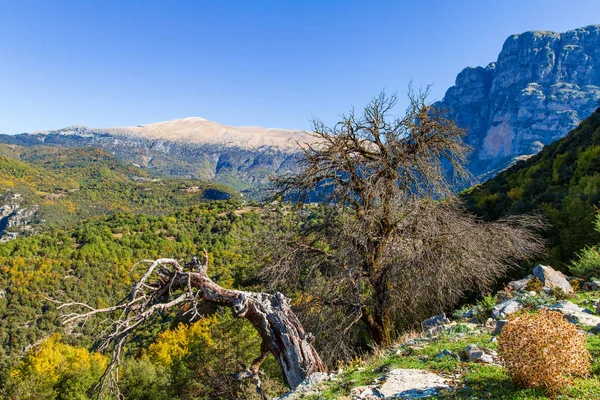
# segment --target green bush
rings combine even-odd
[[[588,246],[579,252],[577,260],[572,262],[570,269],[571,273],[575,276],[588,279],[592,277],[600,276],[600,246]],[[595,227],[595,231],[600,233],[600,213],[596,216]]]
[[[573,275],[579,277],[588,279],[596,276],[600,276],[600,247],[585,247],[578,255],[578,259],[572,263],[570,270]]]
[[[474,312],[474,317],[481,323],[486,323],[487,319],[491,317],[491,313],[493,308],[496,304],[497,300],[497,295],[489,294],[485,296],[478,302]]]

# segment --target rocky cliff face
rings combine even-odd
[[[468,67],[457,75],[455,86],[448,89],[444,98],[438,105],[448,111],[449,115],[459,126],[468,129],[468,141],[475,149],[470,166],[471,171],[481,180],[504,168],[520,157],[537,153],[544,146],[564,136],[595,110],[600,100],[600,24],[561,33],[541,31],[533,31],[511,36],[507,39],[497,60],[486,67]]]

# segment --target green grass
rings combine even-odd
[[[412,349],[408,346],[399,345],[363,360],[352,363],[345,371],[338,375],[336,380],[326,383],[322,394],[305,397],[309,399],[337,399],[349,396],[351,389],[358,386],[374,384],[378,378],[385,376],[386,372],[396,368],[423,369],[438,373],[446,377],[453,375],[459,375],[457,390],[440,393],[436,398],[445,399],[549,399],[542,390],[521,388],[513,383],[503,368],[499,366],[475,363],[449,358],[439,359],[435,357],[445,349],[460,355],[465,347],[470,344],[495,350],[497,346],[496,342],[491,342],[491,335],[487,333],[474,332],[466,334],[448,334],[424,343],[422,348]],[[590,334],[587,338],[587,346],[593,358],[592,377],[578,380],[555,399],[600,399],[600,361],[600,336]]]

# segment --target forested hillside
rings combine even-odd
[[[565,137],[544,148],[539,154],[517,164],[483,184],[474,187],[461,194],[471,209],[486,220],[496,220],[504,216],[528,213],[542,213],[550,224],[549,229],[543,233],[547,239],[548,251],[543,260],[549,264],[564,269],[577,252],[585,246],[598,242],[600,235],[592,228],[597,209],[600,205],[600,108]]]
[[[4,207],[0,219],[0,237],[4,228],[9,232],[25,233],[35,231],[42,227],[65,227],[91,216],[110,214],[116,212],[128,212],[161,215],[209,200],[239,198],[235,191],[224,186],[194,180],[154,177],[141,168],[121,163],[111,155],[101,150],[92,148],[24,147],[9,145],[0,145],[0,208]]]
[[[68,335],[61,325],[54,300],[66,301],[75,299],[97,307],[113,305],[124,297],[142,270],[131,268],[139,260],[163,257],[186,259],[206,248],[210,255],[209,263],[212,278],[224,287],[248,287],[248,276],[254,273],[249,256],[240,250],[240,245],[259,224],[259,215],[247,207],[239,211],[239,202],[214,202],[180,210],[167,216],[153,216],[118,213],[108,217],[94,218],[69,229],[56,229],[0,244],[0,358],[3,380],[15,398],[42,398],[58,388],[58,378],[70,380],[87,379],[82,394],[98,379],[98,365],[90,364],[89,368],[73,366],[77,358],[69,359],[68,352],[86,352],[93,338],[93,319],[83,330],[83,335]],[[260,342],[255,332],[240,320],[234,320],[229,313],[209,307],[204,310],[207,317],[194,325],[178,327],[187,317],[169,312],[154,321],[153,329],[140,333],[129,348],[129,356],[146,357],[132,363],[128,368],[143,369],[128,379],[151,379],[145,383],[130,383],[130,391],[141,385],[161,385],[161,379],[168,380],[166,370],[177,360],[173,374],[196,383],[195,389],[209,393],[213,390],[229,391],[227,374],[235,370],[237,361],[249,362],[256,353]],[[27,380],[44,372],[51,375],[37,386],[27,383],[28,389],[20,386],[21,380],[8,379],[8,371],[31,346],[55,333],[62,333],[65,346],[57,335],[37,353],[32,353],[26,362],[47,367],[21,366],[21,378]],[[165,378],[144,376],[149,368],[160,368]],[[276,378],[281,373],[271,359],[265,366]],[[197,371],[198,357],[204,357],[209,371]],[[159,389],[165,398],[172,398],[166,383]],[[191,360],[187,351],[189,346],[199,346]],[[64,359],[51,359],[56,351],[64,354]],[[170,327],[177,330],[171,333],[156,334]],[[216,311],[221,317],[208,317]],[[141,395],[127,398],[149,398]],[[71,388],[70,394],[81,393]],[[189,376],[182,375],[187,367]],[[148,348],[146,353],[141,352],[140,348]],[[82,347],[71,348],[67,344]],[[210,381],[214,387],[208,390]]]

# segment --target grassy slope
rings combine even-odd
[[[568,261],[574,258],[573,255],[583,247],[598,242],[600,238],[593,228],[596,207],[600,206],[600,108],[565,137],[546,147],[538,154],[525,161],[520,162],[485,183],[474,187],[461,194],[470,209],[487,220],[493,220],[509,215],[534,212],[541,212],[552,225],[545,235],[548,241],[548,253],[544,261],[564,270]]]
[[[511,399],[518,400],[549,399],[542,390],[527,389],[516,386],[501,366],[468,362],[447,358],[439,359],[435,357],[444,350],[449,350],[459,355],[469,343],[495,350],[497,346],[496,342],[490,342],[491,334],[475,331],[465,332],[458,323],[453,333],[444,334],[429,341],[421,342],[420,348],[413,349],[402,344],[398,344],[387,350],[379,351],[363,360],[358,360],[350,365],[333,381],[326,383],[322,393],[308,398],[315,399],[349,399],[350,390],[355,387],[373,384],[388,371],[395,368],[426,369],[440,374],[446,377],[458,377],[456,382],[459,389],[453,392],[440,393],[436,398],[451,399]],[[600,399],[600,336],[588,334],[587,339],[587,346],[593,358],[592,375],[586,379],[577,379],[574,384],[556,398],[561,399]],[[589,303],[589,298],[598,298],[599,292],[578,294],[576,299],[571,300],[582,305]]]

